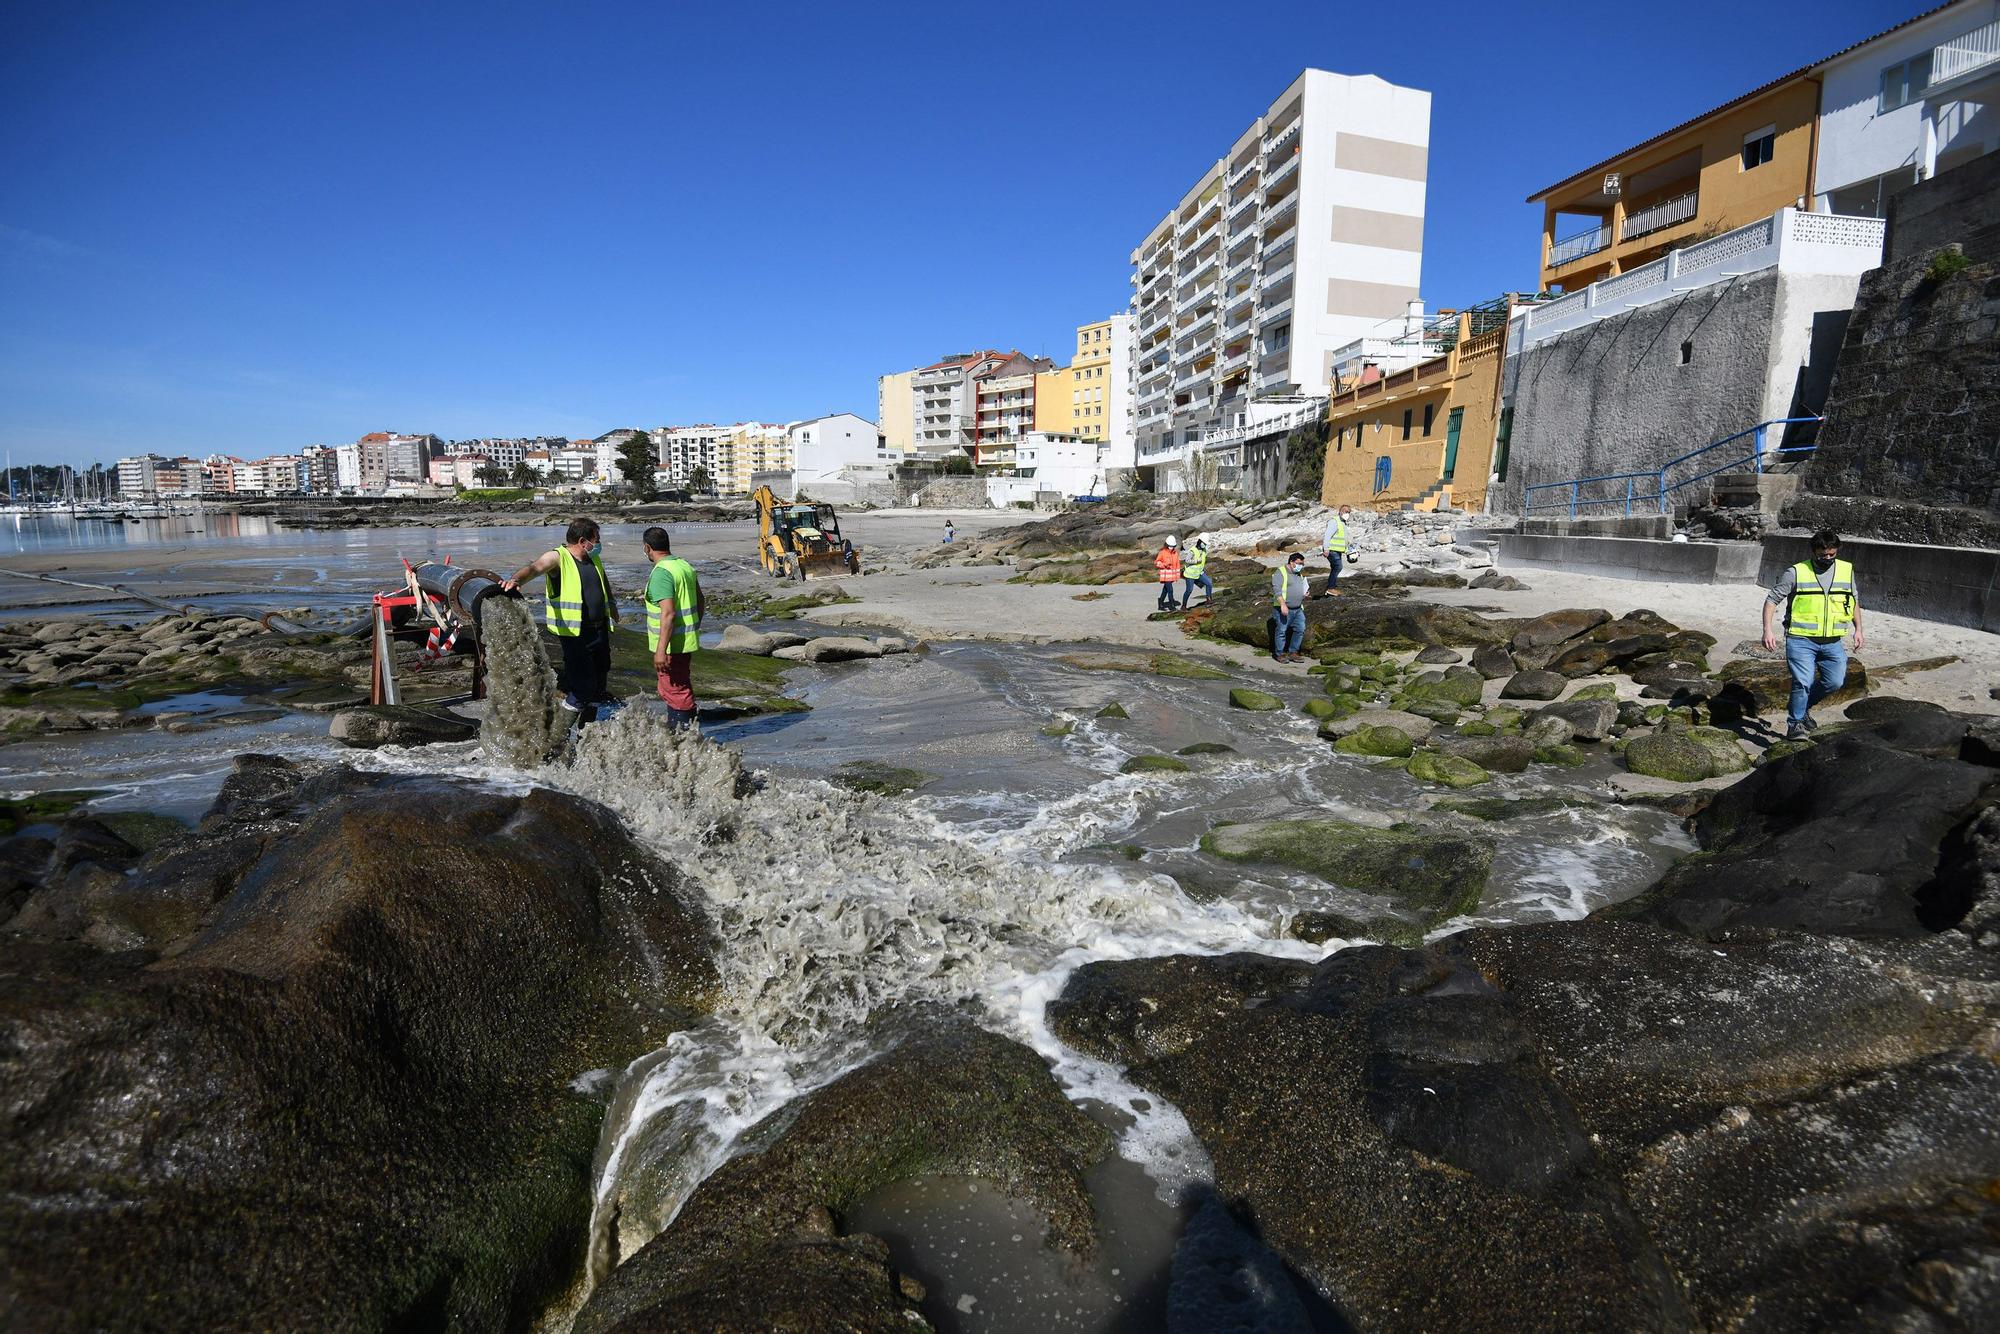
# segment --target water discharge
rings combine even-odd
[[[490,597],[483,603],[480,629],[488,678],[489,708],[481,727],[481,743],[489,754],[502,763],[521,768],[533,768],[557,752],[568,723],[557,702],[555,676],[550,667],[528,604],[520,598]]]

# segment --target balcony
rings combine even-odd
[[[1628,240],[1667,228],[1693,218],[1697,212],[1698,191],[1690,190],[1685,193],[1627,214],[1623,226],[1621,239]]]
[[[1298,203],[1297,192],[1293,191],[1270,205],[1263,216],[1262,221],[1266,236],[1272,240],[1280,238],[1290,225],[1295,224]]]
[[[1257,322],[1261,325],[1268,324],[1280,318],[1289,316],[1293,307],[1293,298],[1289,291],[1275,300],[1267,300],[1261,305]]]
[[[1270,166],[1264,179],[1264,185],[1267,196],[1272,189],[1295,177],[1300,165],[1302,155],[1295,149]]]
[[[1263,150],[1267,157],[1282,150],[1298,139],[1302,129],[1302,120],[1296,118],[1266,139],[1263,146]]]
[[[1942,86],[1971,81],[1973,77],[2000,70],[2000,20],[1996,20],[1934,47],[1931,58],[1930,89],[1933,94]]]
[[[1552,270],[1589,255],[1608,248],[1611,243],[1611,228],[1606,224],[1601,223],[1590,230],[1577,233],[1557,241],[1551,246],[1548,265]]]
[[[1228,177],[1228,185],[1233,188],[1258,168],[1258,158],[1253,154],[1247,160],[1230,171]]]

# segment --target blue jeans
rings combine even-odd
[[[1196,577],[1183,579],[1184,591],[1182,597],[1183,606],[1190,603],[1196,586],[1203,588],[1206,599],[1213,599],[1213,586],[1211,578],[1204,573]]]
[[[1795,724],[1805,717],[1820,701],[1843,686],[1847,664],[1847,651],[1845,638],[1818,639],[1802,636],[1788,636],[1786,640],[1786,657],[1793,683],[1789,699],[1788,721]]]
[[[1272,616],[1274,658],[1301,651],[1304,641],[1306,624],[1304,609],[1296,606],[1287,613],[1281,613],[1274,609]]]
[[[1332,592],[1337,586],[1344,564],[1344,553],[1330,550],[1327,554],[1330,566],[1330,572],[1327,587],[1327,592]]]

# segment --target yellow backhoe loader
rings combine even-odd
[[[861,573],[860,554],[840,533],[837,516],[831,504],[784,503],[765,485],[752,494],[759,513],[759,558],[764,571],[775,577],[803,580]]]

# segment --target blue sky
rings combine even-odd
[[[1434,92],[1424,296],[1436,306],[1533,285],[1540,213],[1522,201],[1530,191],[1917,11],[1905,3],[1687,3],[1647,16],[1590,4],[1110,5],[1018,10],[930,5],[179,3],[14,0],[0,9],[0,443],[20,462],[87,462],[139,451],[259,455],[354,439],[367,430],[594,435],[615,426],[856,412],[874,417],[876,375],[982,344],[1067,356],[1075,325],[1124,307],[1130,247],[1304,65],[1379,76]]]

